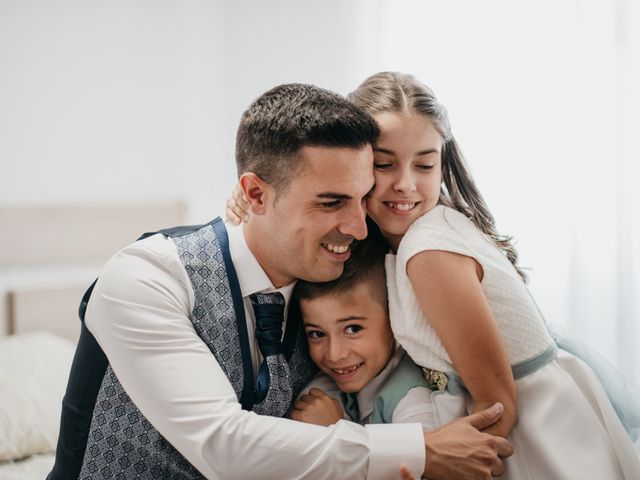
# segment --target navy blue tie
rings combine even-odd
[[[352,421],[359,423],[361,419],[360,418],[360,413],[359,406],[357,398],[358,393],[350,393],[340,392],[343,406],[348,414]]]
[[[262,365],[261,365],[256,378],[256,399],[255,403],[261,403],[267,395],[269,389],[270,375],[267,357],[282,354],[282,326],[284,318],[285,301],[283,295],[278,292],[273,293],[259,293],[250,296],[255,315],[255,334],[260,351],[264,358]],[[283,356],[282,361],[285,361]]]

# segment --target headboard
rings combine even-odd
[[[0,333],[12,334],[40,330],[50,331],[75,341],[79,333],[78,307],[81,296],[97,275],[101,267],[115,252],[133,241],[142,233],[185,223],[186,207],[178,201],[140,204],[35,206],[0,206],[0,291],[5,308],[0,323]]]

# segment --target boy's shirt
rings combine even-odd
[[[444,423],[438,414],[438,409],[434,407],[433,392],[427,387],[411,387],[398,402],[393,411],[390,421],[378,421],[379,416],[373,417],[375,403],[383,388],[393,377],[396,370],[406,353],[401,347],[397,347],[396,351],[382,371],[374,378],[357,394],[347,394],[340,391],[334,381],[327,375],[322,373],[318,375],[308,384],[300,395],[307,394],[311,388],[318,388],[339,401],[343,409],[344,419],[356,422],[362,425],[373,423],[421,423],[425,429],[431,430]],[[452,417],[445,420],[450,421]],[[352,405],[357,402],[357,406]]]

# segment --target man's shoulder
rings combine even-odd
[[[100,273],[96,285],[96,291],[113,288],[119,290],[138,283],[156,283],[161,281],[165,284],[170,277],[183,284],[185,274],[184,269],[180,261],[176,246],[172,239],[161,234],[155,234],[145,238],[131,243],[114,254],[106,263]]]
[[[133,255],[138,258],[151,260],[155,260],[169,256],[176,256],[177,252],[176,245],[172,238],[160,233],[156,233],[144,238],[130,243],[112,256],[108,263],[117,262],[119,258]]]

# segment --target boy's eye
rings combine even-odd
[[[364,328],[360,325],[350,325],[345,328],[345,332],[348,334],[354,334],[359,332]]]
[[[308,338],[312,339],[316,339],[324,337],[326,335],[322,332],[317,330],[308,330],[306,333]]]

